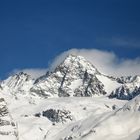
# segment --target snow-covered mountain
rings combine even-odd
[[[131,77],[128,81],[128,78],[125,83],[126,84],[124,84],[118,88],[113,91],[112,92],[109,97],[111,98],[115,98],[114,97],[118,99],[129,100],[133,99],[135,97],[140,94],[140,76],[134,76],[136,77]]]
[[[139,140],[140,138],[140,76],[116,77],[105,75],[98,71],[99,70],[82,56],[69,55],[60,65],[58,65],[54,71],[48,72],[35,80],[29,75],[22,72],[12,75],[8,78],[0,83],[0,140],[50,140],[93,140],[91,139],[100,140],[104,139],[107,140]]]
[[[59,97],[78,96],[87,96],[102,95],[106,94],[105,89],[104,91],[104,86],[99,80],[96,76],[97,74],[99,75],[100,74],[96,68],[89,62],[84,59],[83,57],[79,56],[69,55],[51,74],[46,76],[47,77],[42,80],[41,80],[35,84],[34,85],[31,89],[31,92],[34,92],[40,96],[51,97]]]
[[[2,99],[0,96],[0,139],[3,140],[18,140],[18,135],[17,126],[12,117],[8,109],[5,101],[3,97]]]
[[[29,91],[31,87],[32,87],[35,80],[31,78],[31,76],[25,73],[21,72],[19,73],[18,73],[14,75],[11,76],[5,80],[1,82],[1,89],[4,90],[8,90],[8,92],[12,93],[10,94],[14,94],[16,95],[17,93],[22,94],[20,93],[24,94]]]

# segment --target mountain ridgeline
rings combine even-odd
[[[107,76],[102,74],[98,71],[96,67],[91,64],[91,63],[81,56],[69,55],[60,65],[56,67],[56,69],[52,72],[47,72],[47,74],[40,77],[36,79],[32,79],[31,76],[25,73],[21,72],[17,74],[11,76],[7,79],[1,82],[1,89],[3,89],[8,88],[11,93],[16,95],[16,93],[23,94],[30,94],[37,95],[44,98],[53,97],[67,97],[71,96],[76,97],[89,97],[106,95],[110,98],[115,98],[125,100],[129,100],[133,98],[139,94],[140,90],[140,76],[132,76],[116,78],[117,77]]]

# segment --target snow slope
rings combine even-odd
[[[102,74],[98,75],[97,74],[97,78],[103,83],[105,90],[108,94],[109,96],[113,90],[121,86],[122,84],[117,82],[116,80],[113,80],[104,75],[100,75]]]
[[[12,117],[8,109],[5,101],[4,98],[0,98],[0,140],[18,140],[18,135],[17,126]]]
[[[115,111],[109,112],[103,112],[102,114],[94,115],[93,114],[85,119],[79,121],[75,123],[71,124],[65,128],[57,135],[56,135],[54,139],[57,140],[66,140],[70,139],[83,140],[89,140],[93,139],[98,140],[104,139],[105,140],[135,140],[139,138],[140,132],[140,96],[138,96],[128,103],[122,107],[122,108]]]
[[[85,121],[85,125],[89,125],[96,123],[96,122],[97,121],[93,122],[96,117],[101,116],[105,116],[111,113],[113,110],[114,102],[117,107],[117,108],[121,108],[126,101],[122,101],[114,99],[109,99],[106,97],[97,97],[93,98],[85,97],[72,97],[60,98],[40,99],[35,97],[35,98],[28,98],[23,99],[23,97],[18,97],[18,99],[13,98],[13,102],[12,103],[10,98],[8,99],[7,97],[7,101],[8,107],[14,120],[16,121],[18,125],[18,129],[19,139],[22,140],[28,140],[32,139],[39,140],[50,140],[57,139],[61,138],[62,132],[65,134],[71,134],[65,132],[66,128],[69,128],[69,126],[76,127],[75,125],[79,125]],[[45,116],[41,115],[45,111],[50,109],[61,110],[69,111],[72,119],[70,121],[67,117],[65,122],[54,122]],[[73,128],[74,130],[73,134],[76,132],[79,136],[79,131],[76,130],[78,128]],[[86,129],[86,126],[83,125],[84,129]],[[35,114],[39,114],[40,113],[40,117]],[[85,120],[89,120],[86,123]],[[87,126],[89,128],[91,127]]]

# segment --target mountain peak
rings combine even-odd
[[[16,91],[20,89],[21,91],[22,87],[23,89],[25,85],[32,85],[30,84],[34,81],[31,77],[31,76],[26,73],[22,72],[18,72],[20,73],[17,73],[11,76],[7,79],[5,80],[1,83],[1,87],[4,88],[6,87],[10,89],[8,90]]]
[[[65,59],[63,62],[74,62],[72,63],[79,61],[80,62],[84,61],[82,62],[88,63],[92,63],[85,59],[87,58],[84,57],[79,55],[69,54]]]
[[[77,59],[75,58],[79,59],[77,58],[82,59],[86,59],[84,57],[79,55],[70,54],[68,55],[67,55],[65,59],[74,59],[72,58]]]
[[[104,87],[102,83],[96,78],[96,74],[100,74],[96,68],[88,61],[83,57],[81,56],[72,55],[68,55],[65,59],[60,65],[56,67],[56,69],[43,80],[39,81],[41,82],[36,82],[31,91],[36,93],[40,95],[47,96],[60,96],[58,97],[65,96],[85,96],[102,95],[107,93],[104,91]]]
[[[70,69],[68,70],[72,72],[74,70],[77,74],[77,72],[81,71],[85,72],[86,71],[90,74],[99,73],[99,72],[95,66],[93,66],[93,64],[87,60],[82,56],[70,54],[71,55],[68,55],[62,63],[57,67],[55,71],[58,71],[56,70],[64,68],[66,69]]]

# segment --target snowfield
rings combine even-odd
[[[18,125],[18,131],[19,139],[22,140],[67,140],[71,139],[78,140],[90,140],[94,139],[99,140],[103,139],[108,140],[135,140],[139,137],[140,131],[140,108],[137,108],[136,105],[138,106],[138,102],[139,101],[135,102],[135,98],[130,102],[122,100],[112,99],[105,97],[96,97],[92,98],[88,97],[72,97],[41,99],[35,97],[25,98],[19,96],[18,99],[13,99],[13,102],[7,98],[8,107],[11,114],[14,120]],[[66,118],[66,122],[52,122],[46,117],[42,115],[43,111],[49,110],[50,109],[61,110],[65,110],[70,112],[72,119],[70,120]],[[36,116],[37,113],[40,113],[40,116]],[[140,102],[140,96],[139,99]]]
[[[31,98],[33,97],[29,98],[18,97],[18,99],[13,99],[13,102],[11,102],[11,99],[7,99],[8,107],[9,107],[9,111],[18,125],[18,129],[19,137],[22,140],[30,139],[37,140],[57,140],[62,139],[65,137],[71,136],[71,135],[75,137],[75,139],[80,139],[84,135],[93,129],[92,127],[96,126],[98,122],[99,123],[106,119],[114,113],[113,106],[117,106],[117,108],[121,108],[126,102],[127,101],[122,101],[115,99],[109,99],[106,97],[97,97],[93,98],[85,97],[77,97],[55,98],[45,99]],[[66,122],[54,122],[54,123],[51,121],[46,117],[41,114],[39,117],[34,115],[37,114],[47,110],[49,109],[54,109],[65,110],[70,111],[71,117],[72,115],[72,120],[66,119]],[[108,124],[102,128],[106,129],[105,130],[109,128]],[[99,134],[100,135],[101,130],[98,130]],[[117,127],[113,130],[114,131],[115,131]],[[89,136],[86,138],[90,139]]]

